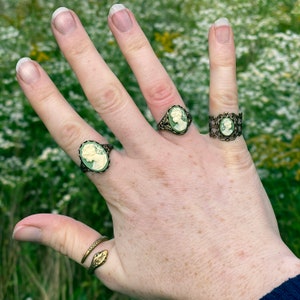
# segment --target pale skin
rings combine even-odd
[[[88,269],[94,253],[106,249],[110,252],[105,264],[96,270],[95,275],[110,288],[141,299],[258,299],[289,278],[300,273],[300,262],[284,243],[280,237],[275,217],[267,195],[261,182],[242,136],[231,142],[224,142],[199,133],[193,123],[185,135],[178,136],[166,131],[158,132],[149,125],[117,78],[110,70],[96,50],[74,12],[64,9],[54,12],[52,23],[53,33],[61,49],[74,71],[92,105],[123,145],[124,152],[112,150],[110,154],[111,164],[109,169],[103,174],[87,173],[106,201],[113,220],[114,238],[100,244],[87,259],[84,265]],[[114,6],[108,18],[108,23],[126,59],[134,72],[148,106],[157,123],[172,105],[185,105],[171,80],[153,52],[146,38],[131,12],[119,6]],[[87,140],[95,140],[101,143],[108,143],[103,137],[81,119],[61,95],[48,76],[37,63],[29,60],[22,60],[17,67],[17,78],[29,101],[59,145],[66,151],[76,164],[80,164],[78,149],[81,143]],[[16,225],[13,236],[16,240],[38,242],[51,247],[79,263],[86,250],[102,234],[87,226],[66,216],[45,214],[28,216]],[[210,84],[209,109],[211,116],[226,112],[239,112],[237,94],[234,42],[232,28],[224,20],[214,23],[209,30]]]

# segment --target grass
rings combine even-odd
[[[96,278],[88,276],[86,270],[68,259],[43,246],[11,241],[11,233],[16,222],[27,215],[39,212],[52,212],[66,214],[80,220],[111,237],[112,231],[110,217],[103,201],[99,201],[95,189],[54,142],[26,100],[15,80],[15,64],[20,57],[28,56],[40,62],[64,95],[78,112],[93,126],[105,135],[110,142],[117,143],[110,132],[89,106],[80,87],[56,45],[49,26],[51,14],[58,6],[66,6],[76,11],[101,54],[126,87],[149,122],[153,122],[126,62],[121,57],[120,52],[106,24],[107,11],[115,1],[45,0],[0,1],[0,81],[0,169],[2,175],[0,179],[0,299],[60,299],[129,299],[105,288]],[[209,76],[207,48],[207,31],[212,22],[226,13],[234,29],[237,48],[237,59],[240,105],[246,120],[245,136],[277,215],[283,238],[296,254],[300,256],[300,203],[299,199],[300,185],[299,131],[300,67],[300,1],[282,0],[276,2],[259,0],[249,3],[236,0],[219,1],[213,0],[160,0],[151,1],[133,0],[124,2],[136,15],[155,51],[173,79],[191,111],[195,121],[202,133],[207,131],[207,107]]]

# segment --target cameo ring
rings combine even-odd
[[[236,139],[237,137],[242,135],[242,113],[237,114],[233,113],[224,113],[217,116],[218,117],[210,116],[209,117],[209,133],[210,137],[215,138],[217,138],[222,141],[232,141]]]
[[[110,152],[113,148],[113,146],[109,144],[101,144],[95,141],[89,140],[82,143],[79,148],[79,155],[81,162],[81,163],[80,167],[83,172],[88,172],[88,171],[100,173],[106,171],[108,168],[110,163],[109,154]]]
[[[170,107],[167,112],[157,126],[158,130],[166,130],[178,135],[182,135],[186,133],[192,121],[192,117],[188,111],[186,109],[179,105],[175,105],[171,107]]]

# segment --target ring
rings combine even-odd
[[[97,246],[103,242],[108,240],[109,239],[105,236],[98,238],[87,250],[82,258],[81,263],[82,264],[84,263],[86,259],[90,254]]]
[[[96,269],[101,266],[106,262],[108,255],[108,250],[104,250],[100,252],[98,252],[94,255],[90,266],[88,270],[88,274],[93,274]]]
[[[187,132],[188,128],[190,125],[192,121],[192,117],[190,113],[184,108],[179,105],[175,105],[171,107],[170,107],[167,112],[157,126],[158,130],[166,130],[178,135],[182,135]]]
[[[113,146],[109,144],[101,144],[95,141],[89,140],[82,143],[79,148],[79,155],[81,162],[81,163],[80,167],[83,172],[93,171],[91,172],[98,172],[98,173],[106,171],[109,166],[110,162],[109,155],[110,152],[113,148]]]
[[[236,139],[237,137],[242,135],[242,113],[237,114],[233,113],[224,113],[217,116],[218,117],[210,116],[209,117],[209,133],[210,137],[214,138],[218,138],[219,140],[226,141],[232,141]]]

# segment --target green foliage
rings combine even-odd
[[[65,97],[84,119],[116,145],[115,138],[91,108],[74,75],[58,49],[50,28],[51,13],[59,6],[66,6],[76,11],[101,54],[132,96],[149,122],[153,122],[136,82],[106,24],[107,12],[114,1],[82,0],[13,0],[0,2],[0,150],[0,236],[0,299],[125,299],[101,286],[95,278],[90,278],[80,266],[46,248],[35,245],[15,243],[11,239],[12,227],[21,218],[37,212],[49,212],[67,214],[111,236],[112,232],[110,217],[104,202],[99,200],[96,190],[63,152],[53,141],[23,95],[15,80],[15,64],[20,57],[29,56],[42,64]],[[237,63],[240,106],[245,116],[245,135],[267,191],[273,202],[283,237],[296,254],[300,255],[300,221],[299,183],[300,179],[299,162],[300,146],[299,142],[300,66],[300,1],[286,0],[273,1],[261,0],[252,1],[230,0],[223,1],[211,0],[157,0],[153,1],[134,0],[123,3],[132,9],[160,59],[174,81],[191,112],[201,132],[207,132],[209,69],[207,42],[207,34],[210,24],[220,17],[228,17],[234,29],[237,49]]]

